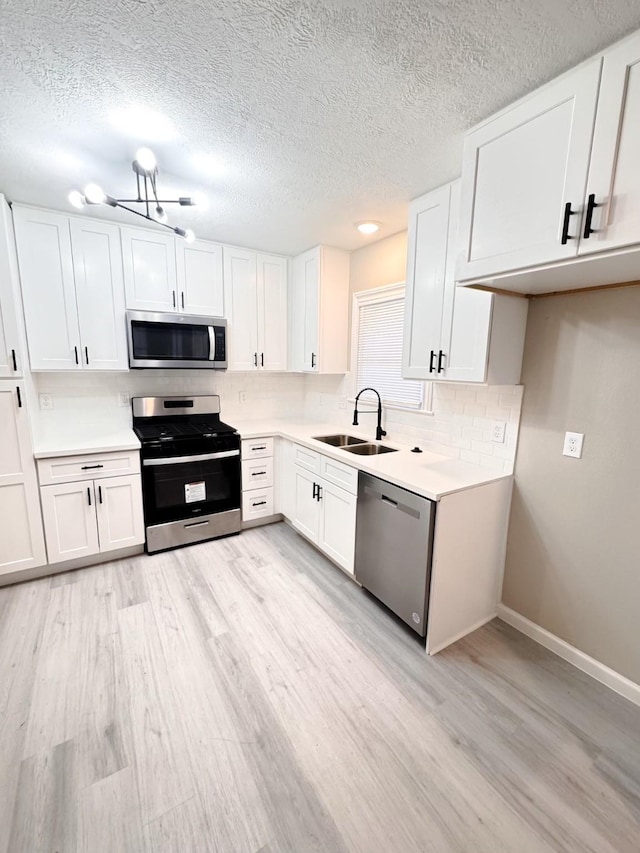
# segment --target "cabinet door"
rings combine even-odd
[[[286,258],[262,254],[257,254],[257,296],[259,365],[266,370],[287,371],[288,291],[287,282],[288,269]]]
[[[128,228],[121,228],[126,304],[127,309],[161,312],[177,311],[178,301],[177,297],[175,239],[172,234]]]
[[[141,477],[136,475],[122,477],[102,478],[95,481],[95,487],[99,543],[100,552],[115,550],[143,543],[145,539],[141,485]]]
[[[294,527],[314,542],[318,541],[319,534],[320,512],[319,502],[314,495],[315,490],[314,486],[318,485],[319,479],[311,474],[296,467],[295,472],[295,500],[294,515],[292,521]]]
[[[453,270],[447,270],[447,244],[449,227],[451,186],[447,185],[412,202],[409,215],[409,229],[405,308],[405,329],[403,351],[403,377],[410,379],[434,379],[437,366],[437,354],[440,344],[445,278],[448,271],[453,287]]]
[[[82,351],[81,361],[85,367],[94,370],[128,370],[125,313],[125,305],[120,230],[117,226],[93,220],[70,219],[71,241],[76,287],[76,294]]]
[[[225,306],[228,324],[228,367],[233,370],[255,370],[258,365],[258,338],[256,256],[254,252],[234,248],[224,247],[224,278]]]
[[[466,137],[463,157],[461,234],[463,239],[458,279],[466,280],[576,256],[598,92],[601,62],[599,58],[542,88],[504,113],[473,131]],[[571,239],[561,242],[566,204],[576,213],[569,218],[568,233]]]
[[[38,489],[34,463],[29,437],[29,428],[25,405],[25,390],[23,384],[3,380],[0,384],[0,574],[38,567],[46,563]]]
[[[14,240],[9,207],[0,193],[0,378],[22,376],[22,367],[18,343],[18,326],[16,308],[14,297],[13,284],[17,279],[17,268],[14,253]]]
[[[223,248],[220,244],[198,241],[192,245],[181,239],[175,242],[177,269],[177,280],[179,295],[179,307],[181,311],[191,314],[218,317],[224,317]]]
[[[356,516],[357,496],[349,493],[323,480],[320,483],[320,501],[321,509],[318,545],[328,556],[350,573],[354,573],[355,538],[356,532]]]
[[[485,382],[491,329],[493,293],[456,286],[455,277],[455,266],[458,235],[460,182],[455,182],[451,187],[450,213],[440,349],[438,353],[438,367],[443,368],[436,378],[453,381],[468,382]]]
[[[13,211],[29,354],[32,371],[80,369],[80,341],[69,227],[69,218],[63,215],[14,205]]]
[[[99,547],[94,488],[93,480],[83,482],[46,486],[40,489],[45,534],[49,563],[55,563],[90,556],[99,552]]]
[[[585,205],[592,193],[597,207],[593,208],[592,227],[594,231],[580,241],[580,255],[640,243],[640,171],[638,164],[640,145],[640,33],[605,53]]]
[[[318,339],[320,264],[321,248],[316,248],[294,258],[292,268],[292,315],[291,320],[293,369],[299,371],[318,371]]]

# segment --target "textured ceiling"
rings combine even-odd
[[[355,250],[366,242],[352,224],[367,217],[384,222],[379,238],[406,228],[407,201],[459,174],[462,135],[468,127],[640,25],[639,0],[329,0],[220,0],[0,0],[0,189],[10,198],[65,210],[68,190],[94,179],[114,196],[131,195],[134,177],[128,165],[139,143],[150,142],[159,159],[165,192],[205,191],[211,204],[206,213],[178,210],[172,221],[195,230],[197,236],[293,254],[320,242]],[[176,132],[158,141],[146,132],[116,129],[109,117],[132,105],[143,105],[168,117]],[[212,161],[206,175],[198,165],[204,157]]]

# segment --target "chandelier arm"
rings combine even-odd
[[[161,222],[157,220],[152,217],[131,208],[127,207],[123,204],[121,204],[119,200],[115,200],[116,202],[115,206],[125,210],[131,213],[139,216],[156,224],[175,232],[175,227],[169,224]]]
[[[145,204],[144,199],[139,198],[137,199],[126,199],[116,199],[116,201],[126,203],[138,203]],[[171,204],[180,204],[180,201],[177,199],[169,199],[163,200],[161,199],[157,202],[162,205]]]
[[[145,199],[146,211],[146,218],[151,219],[149,211],[149,198],[148,187],[147,176],[145,173],[144,180]]]
[[[137,191],[137,201],[140,202],[142,201],[140,189],[140,176],[136,171]]]

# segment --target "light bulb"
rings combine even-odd
[[[357,230],[361,233],[368,235],[377,232],[380,228],[380,223],[373,221],[364,221],[356,224]]]
[[[68,194],[68,199],[71,205],[79,209],[83,208],[85,204],[85,200],[83,194],[77,190],[73,190]]]
[[[193,231],[189,229],[186,229],[184,235],[185,242],[192,243],[195,241],[195,235]]]
[[[167,213],[162,207],[158,205],[155,209],[154,214],[155,219],[161,223],[167,223]]]
[[[149,173],[153,172],[157,166],[157,162],[154,154],[149,148],[143,147],[136,152],[136,159],[141,168],[145,171]]]
[[[100,205],[105,201],[106,195],[100,186],[94,183],[86,185],[84,192],[86,203]]]

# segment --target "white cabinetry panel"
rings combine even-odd
[[[463,241],[458,278],[465,280],[576,256],[599,86],[601,62],[598,58],[551,83],[466,135],[463,161],[461,234]],[[570,237],[563,245],[561,238],[566,204],[575,212],[569,219],[568,233]]]
[[[587,237],[586,222],[583,229],[579,252],[585,254],[640,243],[640,170],[638,166],[638,153],[640,149],[640,32],[605,53],[585,204],[589,206],[589,197],[593,194],[594,207],[591,225],[593,232]]]
[[[56,370],[81,369],[80,354],[80,336],[76,302],[75,286],[68,216],[15,205],[13,210],[31,370]]]
[[[126,302],[127,309],[161,312],[172,312],[178,309],[175,240],[173,234],[133,228],[121,228]]]
[[[14,238],[9,207],[6,203],[4,197],[0,193],[0,378],[22,376],[22,360],[18,345],[18,325],[14,293],[12,287],[14,280],[17,280],[17,269],[14,245]]]
[[[198,315],[220,317],[225,317],[223,274],[223,248],[220,244],[198,241],[192,244],[180,239],[175,241],[177,268],[177,283],[180,296],[179,305],[180,310],[186,313]]]
[[[254,370],[258,365],[258,329],[256,263],[256,253],[249,251],[224,247],[224,277],[225,305],[229,331],[228,350],[229,369],[237,370]]]
[[[25,405],[25,389],[21,382],[17,384],[3,380],[0,384],[0,574],[8,573],[41,566],[46,562],[39,498]],[[20,387],[20,400],[17,396]]]
[[[346,570],[353,574],[354,568],[357,496],[349,493],[342,489],[334,486],[326,481],[322,481],[320,485],[320,496],[321,512],[318,545],[325,553]]]
[[[288,266],[286,258],[263,254],[257,254],[257,303],[258,325],[258,350],[260,354],[260,366],[266,370],[279,371],[287,371],[288,285]]]
[[[99,546],[93,480],[82,483],[73,483],[41,487],[41,497],[49,564],[90,556],[99,552]]]
[[[105,478],[96,480],[94,485],[97,498],[97,517],[100,553],[124,548],[143,543],[145,538],[141,485],[141,479],[139,475]]]
[[[93,370],[128,370],[125,316],[125,304],[120,231],[117,226],[93,220],[70,219],[70,224],[77,304],[82,352],[81,359],[85,366]]]
[[[312,474],[296,467],[295,476],[295,510],[293,520],[293,525],[313,542],[318,542],[320,518],[320,507],[314,493],[317,486],[317,478]]]

